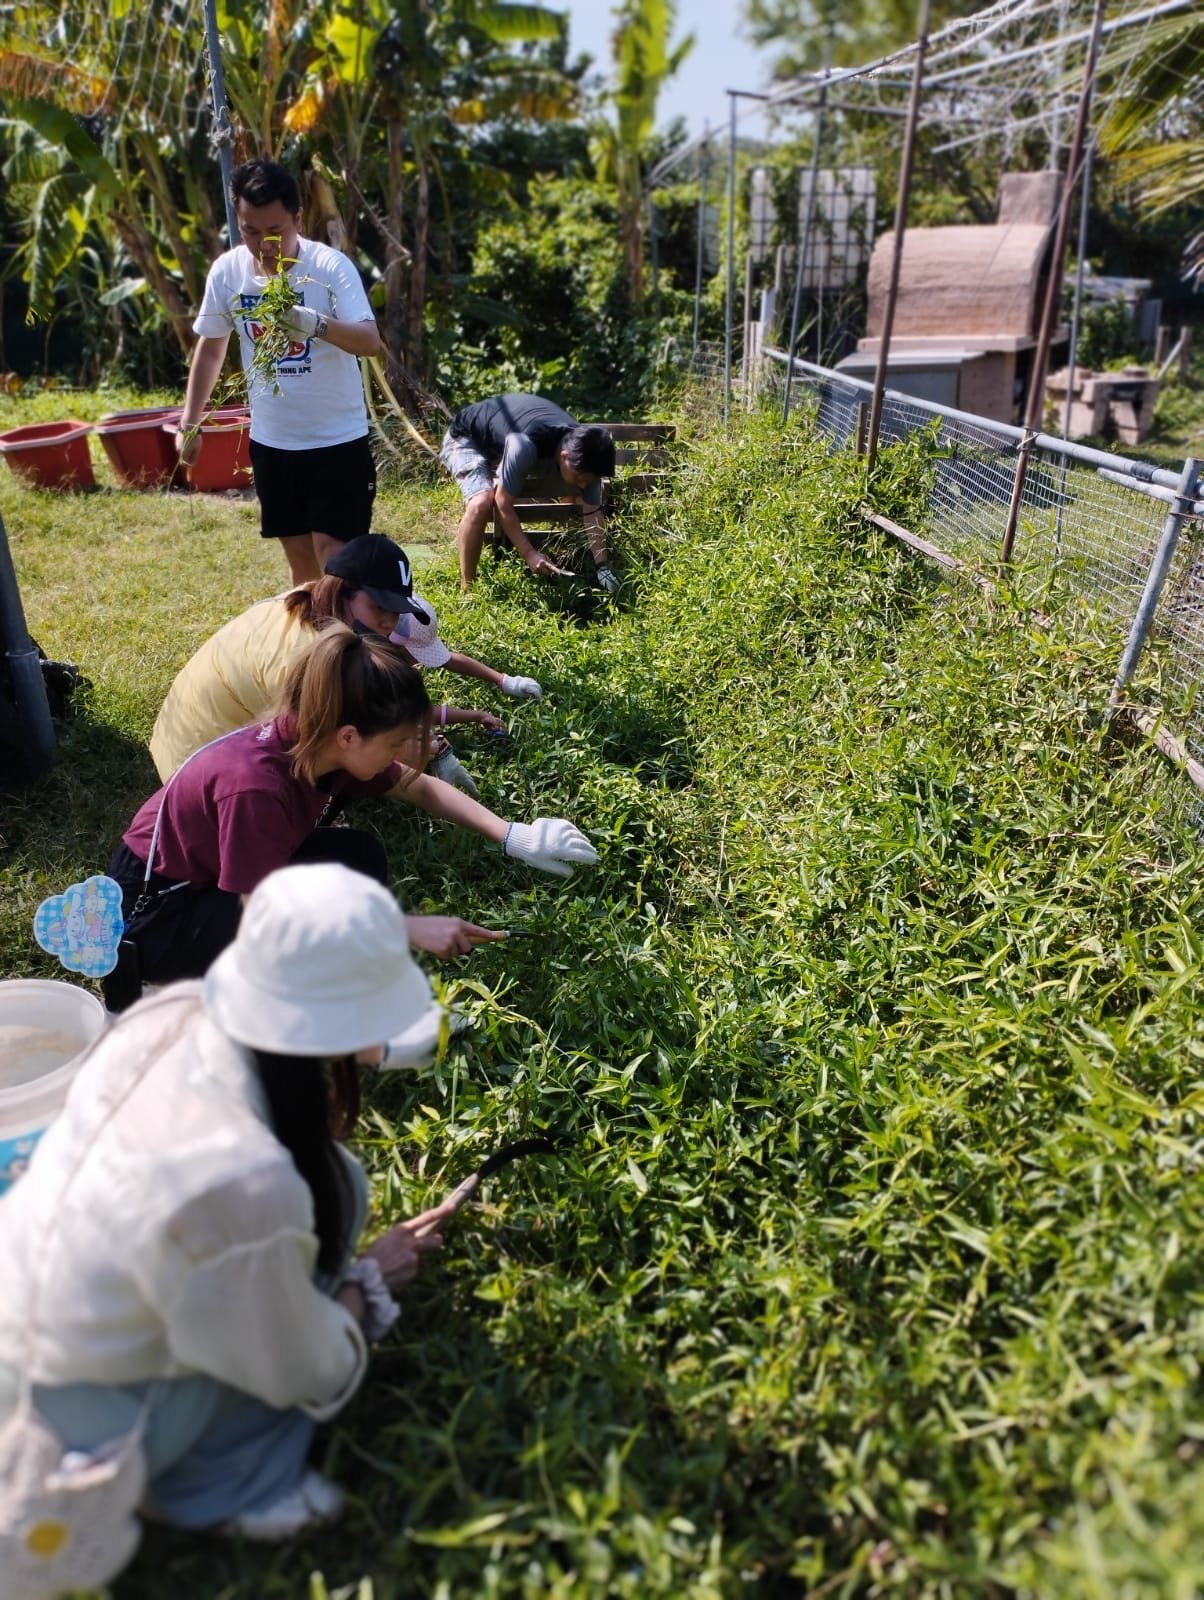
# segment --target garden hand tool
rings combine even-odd
[[[474,1172],[457,1186],[440,1206],[441,1213],[449,1205],[458,1210],[476,1191],[484,1180],[515,1160],[534,1154],[555,1153],[558,1147],[558,1141],[545,1135],[515,1142],[501,1148],[492,1155]],[[417,1236],[421,1238],[427,1230],[423,1229]],[[440,1223],[432,1223],[432,1228]]]

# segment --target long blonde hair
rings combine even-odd
[[[372,634],[360,634],[333,620],[323,627],[318,639],[290,668],[276,713],[291,720],[296,738],[290,750],[293,774],[313,783],[320,751],[337,728],[350,725],[364,738],[402,726],[415,725],[421,751],[429,748],[431,703],[420,673],[389,643]]]

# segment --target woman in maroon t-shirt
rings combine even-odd
[[[319,826],[348,798],[420,788],[430,743],[430,702],[420,674],[383,640],[333,623],[288,673],[280,713],[270,722],[237,730],[198,750],[137,812],[108,868],[122,886],[126,931],[121,964],[104,984],[110,1009],[121,1010],[136,997],[143,980],[158,984],[203,974],[236,934],[244,898],[272,871],[291,862],[337,861],[388,885],[387,861],[380,841],[359,830]],[[407,917],[410,944],[442,956],[468,953],[476,943],[505,936],[454,917]],[[507,823],[462,796],[456,796],[457,820],[505,844]]]

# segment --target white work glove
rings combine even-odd
[[[433,758],[428,764],[426,770],[433,776],[456,787],[474,798],[478,797],[479,792],[474,780],[460,762],[449,743],[444,750]]]
[[[542,690],[540,684],[532,678],[519,676],[503,675],[501,689],[508,697],[518,700],[528,699],[538,701],[542,699]]]
[[[289,308],[283,319],[284,326],[292,333],[303,339],[324,338],[328,328],[328,319],[314,308],[299,304]]]
[[[618,594],[621,586],[620,580],[608,564],[603,563],[597,566],[596,573],[598,584],[607,594],[613,596]]]
[[[530,824],[511,822],[502,845],[502,854],[557,876],[569,876],[576,864],[596,864],[598,853],[583,833],[567,820],[539,818]]]

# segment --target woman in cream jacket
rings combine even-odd
[[[420,1059],[432,1049],[438,1023],[427,980],[411,957],[401,910],[386,889],[339,864],[286,866],[263,881],[249,899],[236,939],[200,981],[176,984],[124,1013],[83,1062],[64,1109],[38,1145],[26,1172],[0,1202],[0,1468],[23,1402],[58,1436],[63,1470],[85,1468],[132,1433],[146,1462],[145,1512],[184,1528],[214,1528],[252,1538],[283,1539],[339,1513],[341,1494],[305,1464],[316,1424],[337,1414],[365,1376],[370,1342],[387,1332],[398,1311],[390,1291],[415,1275],[424,1254],[438,1246],[443,1207],[400,1223],[361,1246],[369,1190],[362,1169],[341,1143],[358,1110],[357,1066],[376,1063],[391,1035],[390,1062]],[[5,1502],[9,1533],[22,1515]]]

